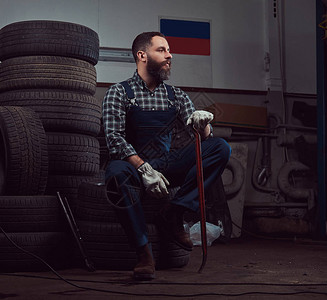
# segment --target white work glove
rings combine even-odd
[[[145,187],[147,193],[157,198],[161,198],[166,196],[169,194],[167,188],[168,184],[169,186],[169,182],[164,176],[164,175],[157,171],[153,169],[151,165],[149,163],[145,162],[139,167],[138,167],[137,171],[141,174],[143,183]]]
[[[213,114],[207,111],[201,110],[195,110],[188,119],[186,124],[189,125],[193,125],[196,130],[200,130],[200,131],[204,130],[207,125],[213,120],[214,116]]]

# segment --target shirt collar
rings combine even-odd
[[[139,85],[142,89],[146,89],[148,90],[146,83],[145,83],[138,73],[137,70],[136,70],[132,78],[137,85]],[[163,82],[161,82],[156,88],[155,90],[162,86],[163,84]]]

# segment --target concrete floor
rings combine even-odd
[[[201,248],[197,247],[193,250],[189,264],[183,268],[157,271],[155,280],[148,282],[134,282],[131,277],[131,272],[102,270],[91,273],[83,269],[59,270],[61,276],[72,283],[81,287],[73,286],[59,279],[51,272],[0,274],[0,299],[26,299],[30,300],[75,299],[154,299],[239,299],[327,299],[327,243],[308,239],[284,240],[241,238],[234,239],[228,244],[215,244],[208,248],[208,257],[206,265],[201,275],[197,271],[201,264],[202,256]]]

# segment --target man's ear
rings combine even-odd
[[[146,52],[142,51],[138,51],[137,54],[139,60],[141,61],[145,61],[146,59],[146,55],[147,57]]]

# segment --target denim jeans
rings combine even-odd
[[[142,185],[141,179],[135,168],[128,162],[120,160],[113,160],[109,162],[106,171],[106,181],[108,187],[110,200],[123,208],[116,208],[118,217],[131,243],[138,247],[142,246],[148,242],[145,219],[141,202],[141,198],[144,191]],[[182,206],[196,212],[199,208],[197,183],[195,146],[193,143],[181,149],[173,151],[166,155],[148,161],[154,169],[162,173],[168,179],[171,187],[180,186],[180,188],[170,203]],[[204,185],[204,191],[221,175],[229,159],[231,153],[231,149],[227,142],[223,139],[218,137],[214,137],[201,142]]]

